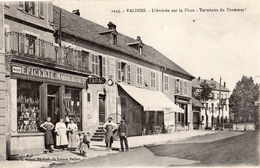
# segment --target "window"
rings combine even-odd
[[[31,55],[35,55],[36,43],[36,39],[37,37],[27,34],[19,34],[19,53],[25,53]]]
[[[151,88],[155,89],[156,85],[156,75],[154,71],[151,71],[150,75],[151,73]]]
[[[130,70],[130,65],[124,62],[118,61],[118,79],[119,81],[130,82],[130,75],[131,77]]]
[[[143,55],[143,47],[141,46],[139,46],[139,54],[142,55]]]
[[[80,90],[78,90],[74,88],[65,88],[65,94],[70,95],[71,98],[65,101],[65,112],[67,116],[70,119],[74,119],[74,120],[77,125],[80,130],[81,128],[81,122],[82,124],[81,118],[82,114],[81,113],[81,105],[80,94]]]
[[[116,45],[117,43],[117,35],[116,34],[112,34],[113,40],[113,44]]]
[[[179,92],[179,79],[175,79],[175,94],[178,94]]]
[[[164,75],[163,78],[163,87],[164,91],[168,91],[169,89],[169,77],[166,75]]]
[[[35,15],[36,8],[35,3],[36,2],[30,1],[26,1],[28,2],[23,2],[25,3],[25,7],[24,11],[29,14],[34,15]]]
[[[105,57],[98,55],[96,55],[92,54],[92,73],[101,77],[105,77],[104,78],[106,77],[106,61]]]
[[[142,68],[141,67],[137,67],[137,79],[136,77],[137,82],[136,80],[138,86],[142,86],[143,84],[143,75]]]
[[[39,94],[40,92],[39,90],[41,83],[23,80],[17,80],[17,126],[18,132],[30,132],[37,131],[39,130],[40,118],[41,113],[40,110],[40,102],[39,98],[40,98]]]
[[[43,19],[44,17],[44,2],[40,1],[39,2],[33,1],[27,1],[23,2],[19,2],[18,7],[19,10],[23,11],[23,12],[31,15],[36,16]]]

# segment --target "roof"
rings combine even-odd
[[[199,107],[203,108],[204,107],[201,102],[197,99],[196,100],[193,96],[192,98],[192,103],[194,107]]]
[[[143,53],[142,57],[137,50],[127,45],[128,44],[137,42],[137,40],[122,34],[118,32],[117,39],[117,45],[112,45],[106,37],[100,34],[100,32],[105,32],[109,31],[109,29],[81,17],[63,9],[57,6],[53,5],[53,15],[54,25],[56,29],[59,29],[60,23],[59,25],[60,15],[60,10],[62,10],[62,15],[61,22],[62,32],[73,36],[102,46],[111,49],[121,52],[150,63],[157,66],[164,67],[168,69],[181,74],[190,78],[195,78],[182,68],[176,64],[168,58],[152,47],[144,43],[143,49]]]
[[[203,79],[197,80],[199,79],[195,78],[192,80],[192,87],[197,88],[201,88],[200,83],[204,82],[205,80],[207,84],[208,82],[208,84],[213,82],[216,86],[217,87],[213,90],[220,90],[220,85],[221,87],[221,91],[225,91],[227,92],[231,91],[216,81],[212,80]]]

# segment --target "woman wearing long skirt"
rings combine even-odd
[[[58,148],[62,148],[63,149],[67,147],[68,143],[67,132],[67,128],[63,120],[64,119],[60,119],[60,122],[56,123],[55,128],[55,132],[57,133],[56,138],[56,145]]]
[[[42,127],[45,131],[45,148],[49,150],[49,152],[52,152],[53,150],[51,146],[54,145],[53,137],[52,134],[52,130],[54,127],[54,126],[51,122],[50,123],[51,119],[50,117],[47,117],[47,121],[46,121],[39,126]]]
[[[77,148],[78,144],[77,140],[77,136],[76,132],[78,129],[77,125],[75,124],[73,119],[71,119],[69,124],[68,125],[68,138],[69,136],[68,143],[68,148],[72,150],[75,150]]]

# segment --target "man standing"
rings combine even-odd
[[[112,122],[112,118],[110,117],[109,117],[108,122],[106,122],[103,126],[103,127],[105,134],[105,139],[106,147],[110,150],[112,150],[113,137],[114,131],[115,131],[117,126],[116,124]]]
[[[126,125],[124,120],[122,118],[121,123],[118,128],[118,134],[120,138],[121,151],[124,151],[123,140],[125,144],[125,148],[127,152],[129,150],[127,137],[128,135],[128,129],[127,125]]]

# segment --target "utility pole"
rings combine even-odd
[[[218,122],[219,126],[218,125],[219,129],[220,131],[220,123],[221,117],[220,117],[221,103],[221,78],[220,76],[220,80],[219,91],[219,108],[218,106],[219,110],[219,124]],[[223,116],[223,109],[222,111],[222,118]]]
[[[62,17],[62,9],[60,9],[60,11],[59,16],[60,14],[59,19],[59,46],[61,47],[62,33],[62,28],[61,23],[62,19],[61,21]]]

